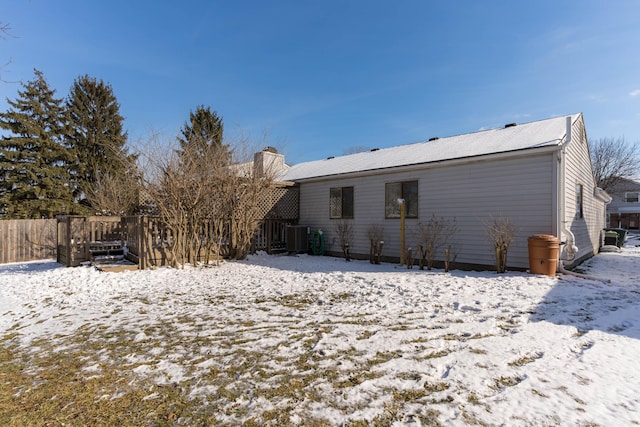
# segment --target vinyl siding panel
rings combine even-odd
[[[555,171],[556,153],[552,152],[534,154],[530,152],[509,158],[486,160],[480,160],[452,165],[442,164],[425,167],[419,170],[404,170],[400,168],[376,175],[353,177],[346,176],[314,182],[301,182],[300,187],[300,224],[324,230],[327,250],[333,252],[341,252],[334,226],[339,220],[329,220],[329,192],[331,187],[354,186],[354,219],[350,220],[353,225],[354,237],[350,246],[353,255],[368,256],[369,248],[367,230],[373,223],[384,226],[384,245],[383,256],[399,258],[399,232],[400,223],[398,219],[385,219],[384,202],[385,183],[409,180],[418,180],[419,202],[419,218],[406,220],[406,245],[415,248],[418,244],[417,226],[420,221],[426,223],[433,215],[455,220],[459,230],[452,242],[458,252],[457,263],[491,266],[495,264],[492,246],[485,232],[485,226],[492,218],[503,217],[509,218],[517,229],[517,236],[509,252],[508,265],[513,268],[528,268],[527,236],[539,233],[553,234],[556,230]],[[443,259],[441,253],[436,258]]]
[[[598,252],[600,246],[601,232],[605,225],[605,204],[594,196],[596,186],[593,174],[584,122],[582,116],[572,124],[572,142],[566,147],[565,203],[566,220],[569,224],[570,231],[574,234],[579,251],[576,258],[581,259],[592,255]],[[583,188],[583,219],[577,216],[576,191],[576,184],[581,184]]]

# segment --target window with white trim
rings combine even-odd
[[[625,202],[630,203],[638,203],[639,201],[639,192],[625,192],[625,199],[624,197]]]

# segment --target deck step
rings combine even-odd
[[[112,263],[120,261],[123,261],[125,258],[124,254],[107,254],[103,255],[100,255],[93,257],[93,262],[97,264]]]

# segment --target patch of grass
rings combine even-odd
[[[417,359],[415,360],[422,361],[423,361],[431,359],[439,358],[447,356],[450,352],[449,350],[443,349],[444,350],[435,351],[423,356],[415,358]]]
[[[462,413],[461,418],[469,425],[476,425],[484,427],[488,427],[491,425],[487,423],[486,423],[479,419],[476,415],[463,410]]]
[[[374,379],[381,377],[384,374],[380,372],[366,371],[359,371],[350,373],[346,379],[341,380],[334,383],[334,386],[339,389],[342,389],[356,386],[366,381]]]
[[[317,303],[317,299],[308,296],[297,294],[291,294],[287,295],[284,295],[278,298],[277,302],[282,305],[288,308],[294,308],[299,310],[303,310],[312,305]]]
[[[343,398],[348,389],[381,377],[395,374],[386,371],[384,363],[404,356],[400,351],[381,351],[372,356],[371,350],[358,350],[354,347],[324,354],[324,338],[334,332],[337,324],[320,322],[311,326],[263,327],[251,321],[210,319],[188,315],[121,327],[106,314],[99,320],[82,325],[73,333],[33,341],[29,348],[19,346],[21,336],[18,327],[0,339],[0,418],[2,426],[115,425],[167,426],[182,425],[288,425],[327,426],[329,422],[306,414],[303,408],[317,405],[347,415],[372,403],[346,404]],[[371,399],[379,403],[390,400],[374,419],[352,420],[351,425],[383,425],[420,422],[424,425],[437,425],[438,412],[427,408],[430,404],[450,404],[454,397],[444,395],[449,386],[443,382],[422,382],[429,376],[416,372],[398,374],[401,379],[416,382],[410,390],[389,389],[382,390],[375,380]],[[353,316],[357,323],[368,326],[359,336],[362,340],[374,336],[378,323],[365,317]],[[446,356],[449,350],[433,351],[425,359]],[[423,404],[418,409],[408,404],[417,401]],[[336,295],[340,298],[350,298],[347,293]],[[171,364],[168,370],[160,365],[165,362]],[[176,372],[175,381],[168,372]],[[299,419],[290,418],[294,411]],[[278,338],[261,340],[265,336]],[[290,303],[301,303],[292,298]]]
[[[342,292],[342,293],[335,294],[331,294],[329,299],[333,302],[338,301],[344,301],[353,298],[354,294],[346,292]]]
[[[527,354],[515,360],[508,363],[508,366],[516,367],[520,367],[533,362],[536,360],[540,359],[543,355],[545,353],[539,352],[535,352],[533,353]]]
[[[467,401],[472,404],[477,405],[481,404],[480,403],[480,397],[473,391],[471,391],[467,397]]]
[[[501,390],[507,387],[511,387],[517,385],[525,379],[524,377],[516,376],[502,376],[494,380],[494,384],[490,388],[497,390]]]
[[[397,378],[398,378],[402,380],[419,382],[422,378],[422,374],[421,374],[417,372],[401,372],[397,374]]]
[[[430,393],[442,392],[443,391],[448,390],[450,386],[447,383],[443,382],[426,382],[424,385],[424,389]]]
[[[179,387],[161,387],[153,384],[141,382],[129,374],[122,374],[114,369],[102,369],[100,375],[87,378],[82,373],[82,368],[86,362],[73,353],[55,353],[41,354],[25,362],[23,355],[0,345],[0,375],[3,385],[0,389],[0,416],[4,426],[93,425],[137,425],[162,424],[179,417],[184,409],[184,398]],[[153,394],[155,399],[144,399]]]
[[[374,358],[366,360],[366,362],[369,368],[379,364],[383,364],[393,359],[402,357],[401,353],[397,351],[389,351],[385,352],[377,352]]]
[[[429,395],[428,391],[424,389],[408,389],[400,390],[394,389],[392,392],[393,398],[395,401],[402,402],[414,402],[418,400],[422,399]]]
[[[452,333],[448,333],[441,337],[443,339],[447,341],[457,341],[464,342],[468,340],[485,338],[485,336],[478,333],[474,334],[466,333],[456,334]]]
[[[543,393],[536,389],[533,389],[531,390],[532,394],[533,394],[543,398],[549,398],[549,396]]]
[[[368,339],[377,333],[377,331],[366,330],[360,333],[356,336],[356,340],[364,340]]]

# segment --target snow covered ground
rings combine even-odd
[[[239,423],[268,411],[285,410],[291,424],[322,420],[334,425],[356,421],[387,421],[394,424],[493,425],[640,425],[640,270],[640,239],[632,235],[622,253],[602,253],[581,266],[583,273],[607,279],[610,283],[566,275],[556,278],[519,273],[422,271],[326,257],[256,255],[243,262],[227,262],[216,268],[161,269],[107,274],[89,267],[65,268],[53,262],[0,265],[0,338],[11,333],[24,351],[72,351],[92,342],[100,348],[82,367],[87,376],[100,375],[101,366],[110,365],[157,382],[179,384],[190,398],[208,406],[220,422]],[[68,339],[82,333],[83,340]]]

